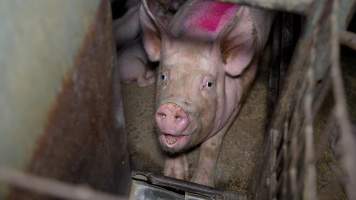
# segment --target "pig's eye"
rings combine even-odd
[[[167,80],[167,75],[163,74],[162,75],[161,73],[160,78],[162,81]]]
[[[202,82],[201,89],[208,89],[213,88],[215,83],[213,78],[211,76],[207,76],[203,78]]]
[[[207,87],[209,87],[209,88],[213,86],[213,82],[212,81],[208,81],[207,83]]]
[[[167,71],[163,71],[165,72],[161,72],[158,78],[160,79],[160,81],[164,84],[168,84],[166,82],[168,81],[169,77],[169,72]]]

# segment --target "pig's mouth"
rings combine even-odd
[[[161,133],[159,137],[160,142],[164,149],[165,150],[169,152],[174,153],[178,152],[182,150],[186,147],[190,140],[191,135],[174,135],[165,133]]]

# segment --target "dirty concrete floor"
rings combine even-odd
[[[266,74],[261,72],[258,77],[239,115],[230,129],[224,139],[222,151],[218,162],[216,174],[216,184],[218,188],[243,192],[246,192],[254,171],[257,156],[262,147],[263,135],[262,135],[265,125],[266,101],[267,90],[266,85]],[[133,84],[123,84],[124,109],[125,113],[129,144],[129,151],[131,159],[132,168],[135,170],[145,170],[160,173],[162,172],[164,154],[160,151],[154,130],[154,121],[153,117],[154,109],[154,86],[140,88]],[[193,169],[195,165],[194,160],[198,159],[198,151],[195,150],[188,155],[189,166]]]

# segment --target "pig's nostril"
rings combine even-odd
[[[175,116],[175,120],[180,121],[182,120],[182,117],[180,116]]]

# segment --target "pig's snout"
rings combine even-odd
[[[155,115],[156,121],[156,123],[161,132],[165,134],[176,135],[181,135],[182,132],[188,127],[189,123],[189,118],[187,113],[181,107],[176,104],[172,103],[168,103],[161,105],[157,110]]]

